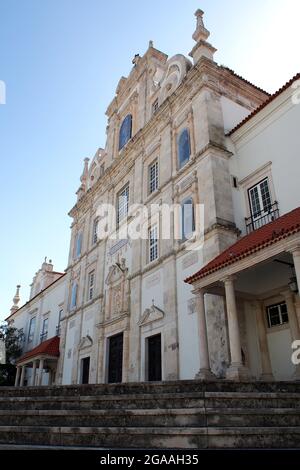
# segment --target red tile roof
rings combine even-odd
[[[45,355],[54,357],[58,357],[59,355],[59,345],[60,339],[57,335],[41,343],[36,347],[30,351],[26,352],[22,357],[18,359],[17,363],[24,362],[24,361],[33,357],[41,355]]]
[[[299,207],[286,214],[243,237],[220,254],[195,274],[186,279],[185,282],[190,284],[199,279],[203,278],[212,273],[236,262],[280,240],[300,231],[300,207]]]
[[[245,118],[238,124],[229,132],[228,131],[227,136],[231,135],[237,130],[241,127],[247,122],[255,115],[259,112],[275,99],[278,96],[292,85],[295,81],[300,79],[300,73],[298,73],[277,91],[273,94],[268,97],[262,104],[255,109]]]

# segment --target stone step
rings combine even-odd
[[[0,426],[0,445],[14,445],[75,446],[122,448],[197,448],[201,449],[206,448],[296,448],[300,447],[300,427],[295,427],[222,427],[203,428],[189,427],[167,427],[163,428],[151,427],[122,427],[58,427],[36,426]]]
[[[136,383],[102,384],[73,385],[63,386],[19,387],[0,387],[0,397],[35,396],[83,396],[125,394],[166,393],[207,392],[281,392],[300,393],[300,382],[236,382],[224,380],[220,380],[209,382],[205,382],[194,380],[186,380],[184,381],[152,382]]]
[[[95,396],[44,396],[0,397],[0,409],[33,409],[46,410],[65,409],[72,410],[80,409],[84,410],[95,409],[147,409],[160,408],[164,409],[177,408],[199,408],[203,407],[212,408],[291,408],[300,409],[300,393],[279,392],[193,392],[191,393],[169,393],[127,394]]]
[[[263,409],[225,408],[213,409],[195,408],[157,409],[130,410],[126,409],[120,410],[0,410],[0,426],[44,426],[95,427],[99,426],[144,427],[177,426],[181,427],[192,426],[202,427],[207,426],[217,427],[238,426],[264,427],[271,426],[300,426],[300,409],[288,408],[267,408]]]
[[[126,427],[146,427],[150,426],[154,427],[177,426],[181,427],[190,426],[194,426],[201,427],[206,425],[205,408],[187,409],[154,409],[132,410],[30,410],[0,410],[0,426],[46,426],[93,427],[104,426],[113,427],[117,426]]]

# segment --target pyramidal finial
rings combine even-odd
[[[19,291],[21,286],[19,285],[16,286],[16,291],[15,295],[13,299],[13,305],[10,310],[11,314],[15,313],[18,309],[19,309],[18,304],[20,300]]]
[[[207,40],[210,35],[210,33],[205,27],[203,19],[204,13],[201,9],[197,9],[195,13],[196,19],[196,29],[192,36],[196,43],[192,50],[189,54],[193,59],[195,65],[203,57],[213,60],[213,56],[216,49],[212,45],[207,42]]]
[[[210,32],[205,28],[203,19],[204,13],[201,9],[197,9],[195,13],[197,23],[196,24],[196,29],[192,36],[195,41],[197,42],[200,40],[204,40],[204,41],[209,38]]]

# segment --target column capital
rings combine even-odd
[[[294,293],[290,290],[288,289],[279,293],[286,299],[290,299],[294,300]]]
[[[206,295],[207,291],[204,289],[206,288],[197,288],[193,290],[192,289],[192,293],[196,296],[204,296],[205,293]]]
[[[294,256],[300,257],[300,245],[297,245],[295,246],[288,251]]]
[[[230,276],[225,276],[225,277],[221,279],[221,283],[222,281],[225,285],[228,284],[234,283],[234,282],[237,278],[237,276],[235,275],[228,275]]]

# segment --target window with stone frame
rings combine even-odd
[[[95,270],[92,270],[88,275],[88,300],[92,300],[94,296],[94,292],[95,276]]]
[[[35,329],[36,325],[36,317],[32,317],[30,320],[28,334],[28,343],[32,342],[34,338]]]
[[[99,221],[99,217],[96,217],[93,222],[92,237],[92,245],[96,244],[98,240],[98,231]]]
[[[148,257],[150,263],[158,258],[158,227],[157,225],[153,225],[153,226],[149,228],[148,235],[148,244],[149,250]]]
[[[124,119],[121,125],[119,133],[119,150],[121,150],[131,138],[132,134],[132,115],[128,114]]]
[[[269,328],[282,325],[288,323],[289,319],[288,320],[288,315],[286,302],[282,302],[277,304],[271,305],[266,307],[267,315],[267,320],[268,326]]]
[[[49,320],[47,316],[46,318],[44,318],[42,326],[42,331],[40,337],[41,341],[45,341],[47,339],[48,333],[48,326]]]
[[[76,307],[77,303],[77,298],[78,284],[77,282],[73,282],[71,290],[70,308],[72,309]]]
[[[254,220],[261,217],[269,212],[272,206],[272,201],[268,176],[261,181],[255,185],[248,189],[248,194],[250,207],[251,211],[251,215]]]
[[[149,194],[150,194],[157,190],[159,186],[159,171],[158,160],[156,160],[150,164],[148,168],[148,178],[149,184],[148,182],[149,190]]]
[[[195,223],[194,208],[193,199],[190,197],[186,199],[181,203],[181,233],[182,241],[184,241],[190,238],[193,234],[195,230]]]
[[[117,226],[119,226],[120,222],[126,218],[128,214],[129,204],[129,185],[127,185],[118,193],[117,202]]]
[[[178,157],[178,164],[179,168],[181,168],[189,161],[191,153],[190,141],[190,137],[188,129],[184,128],[181,132],[178,137],[177,145]]]

